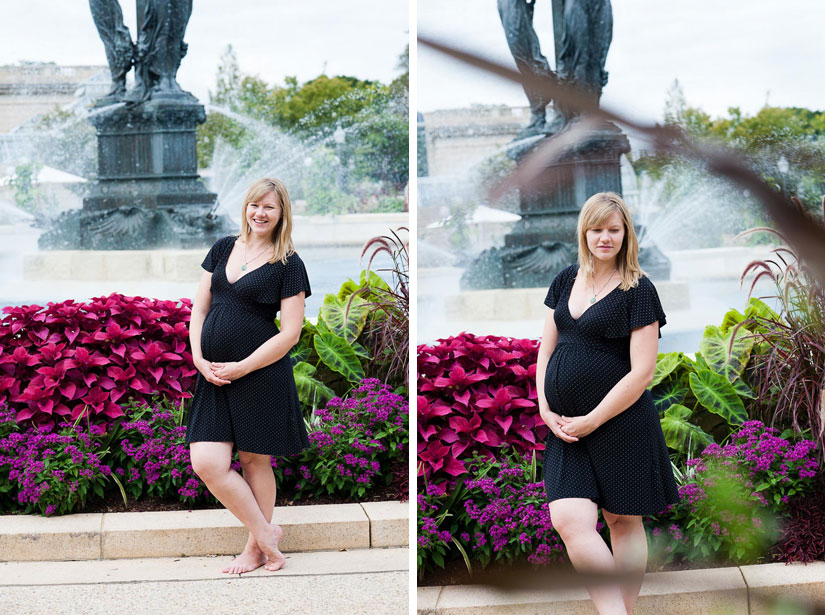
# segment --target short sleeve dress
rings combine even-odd
[[[657,514],[679,499],[658,414],[649,391],[645,391],[635,403],[577,442],[567,443],[550,433],[546,441],[543,469],[547,497],[550,501],[565,498],[589,498],[609,513],[625,515]],[[551,410],[558,414],[573,417],[587,414],[597,406],[618,381],[630,371],[630,335],[633,330],[658,321],[660,328],[667,323],[655,287],[644,275],[635,287],[625,291],[618,287],[588,308],[575,320],[569,312],[568,300],[579,266],[572,265],[558,273],[547,294],[545,304],[554,310],[554,319],[558,332],[558,341],[548,363],[545,378],[545,395]]]
[[[276,362],[223,386],[212,385],[199,374],[188,421],[186,442],[209,441],[232,441],[239,451],[280,456],[298,453],[309,445],[293,374],[293,362],[288,353]],[[243,360],[280,331],[274,321],[282,299],[304,292],[310,297],[311,290],[304,264],[296,253],[289,256],[287,262],[266,263],[244,275],[233,284],[227,280],[225,267],[236,238],[231,236],[219,240],[213,245],[201,266],[213,274],[211,282],[212,301],[202,327],[201,346],[204,358],[211,361],[230,362]]]

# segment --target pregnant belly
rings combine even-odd
[[[589,413],[630,370],[630,364],[611,355],[589,347],[570,344],[557,347],[549,360],[545,377],[545,393],[550,407],[554,412],[568,416],[579,416]]]
[[[208,314],[204,322],[201,337],[201,346],[204,358],[210,361],[226,362],[243,360],[255,351],[259,346],[279,332],[274,322],[252,315],[243,311],[222,306],[216,306]]]

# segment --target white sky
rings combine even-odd
[[[607,57],[609,80],[601,98],[604,106],[652,121],[662,117],[666,92],[676,77],[681,83],[688,102],[714,115],[724,114],[731,105],[753,114],[768,100],[771,105],[825,109],[825,37],[821,31],[825,22],[825,3],[817,0],[697,0],[686,2],[654,0],[613,0],[614,38]],[[527,105],[522,89],[465,67],[420,46],[418,56],[418,111],[465,107],[473,103]],[[509,63],[513,68],[494,0],[418,0],[418,33]],[[550,0],[537,0],[534,21],[546,58],[554,65]]]
[[[302,82],[318,76],[325,67],[328,75],[343,74],[389,82],[400,73],[395,67],[408,41],[408,3],[404,0],[330,0],[301,2],[296,0],[196,0],[184,39],[190,47],[178,73],[178,82],[206,103],[208,89],[214,89],[216,70],[221,56],[228,44],[234,46],[242,72],[256,74],[270,83],[283,83],[284,76],[295,75]],[[104,49],[93,22],[87,0],[0,0],[0,64],[14,64],[21,60],[52,61],[62,65],[106,64]],[[121,0],[125,21],[135,39],[135,0]]]

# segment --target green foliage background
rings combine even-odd
[[[298,187],[312,213],[342,213],[359,210],[358,198],[353,198],[357,182],[373,182],[383,186],[377,202],[384,196],[393,196],[402,191],[408,180],[408,51],[401,55],[398,67],[403,73],[389,84],[344,75],[330,76],[323,74],[302,84],[294,77],[287,77],[282,85],[267,83],[258,77],[241,73],[235,52],[230,45],[223,55],[217,73],[215,91],[210,93],[210,103],[227,111],[207,113],[207,122],[198,128],[198,162],[201,167],[210,167],[217,142],[222,140],[248,159],[244,163],[251,165],[255,156],[253,127],[245,118],[279,130],[314,147],[310,171]],[[332,139],[338,129],[344,131],[344,141],[338,144]],[[401,201],[390,201],[396,208]]]

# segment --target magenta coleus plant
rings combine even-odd
[[[419,474],[437,482],[453,479],[466,473],[464,462],[476,453],[485,457],[495,457],[498,451],[513,449],[522,454],[543,450],[548,429],[541,419],[538,410],[535,379],[538,344],[536,340],[462,334],[442,340],[432,346],[418,346],[418,397],[417,401]]]
[[[84,304],[69,300],[44,307],[33,305],[3,308],[5,315],[0,321],[0,401],[14,411],[18,422],[29,421],[36,424],[53,424],[62,420],[74,420],[84,414],[98,421],[106,422],[123,415],[122,404],[128,400],[147,401],[158,393],[173,402],[191,396],[196,374],[189,348],[187,326],[190,318],[191,300],[167,301],[113,294]]]

